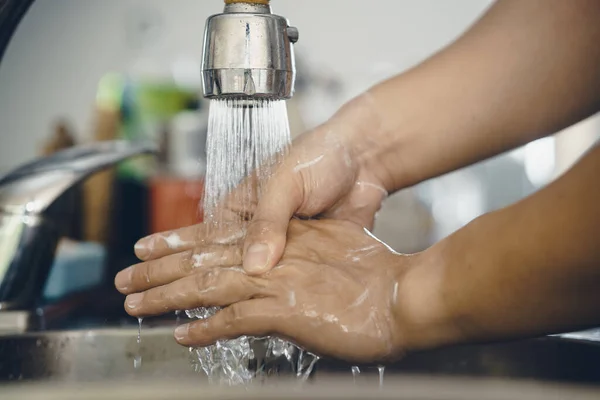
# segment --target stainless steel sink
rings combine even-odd
[[[196,382],[177,380],[160,380],[137,382],[114,382],[74,384],[70,385],[47,383],[0,387],[1,399],[6,400],[171,400],[300,400],[312,399],[325,400],[362,400],[367,399],[412,400],[555,400],[598,400],[599,391],[590,387],[542,383],[499,380],[449,379],[410,376],[412,377],[395,377],[380,387],[356,384],[350,379],[338,377],[330,377],[314,382],[280,381],[267,385],[252,385],[244,387],[227,387],[211,385],[203,385]]]
[[[39,380],[48,380],[66,382],[129,380],[159,377],[163,379],[191,379],[195,381],[206,381],[205,377],[191,368],[189,351],[175,343],[172,336],[173,327],[143,328],[141,338],[141,345],[137,343],[138,328],[125,328],[31,333],[0,337],[0,383]],[[503,344],[456,347],[428,352],[411,354],[398,363],[386,367],[386,379],[414,374],[442,376],[532,379],[537,380],[592,384],[600,386],[600,347],[597,343],[559,338],[544,338]],[[321,359],[314,374],[314,379],[334,373],[344,375],[352,379],[350,364]],[[358,381],[378,382],[378,371],[376,367],[362,366]],[[134,368],[136,357],[141,358],[141,368]]]
[[[177,345],[173,338],[173,328],[153,328],[143,329],[140,344],[137,343],[138,330],[134,328],[114,328],[57,332],[35,333],[0,337],[0,381],[38,380],[83,381],[124,380],[143,377],[156,376],[167,378],[176,378],[193,377],[197,379],[203,379],[201,375],[194,372],[190,366],[188,349]],[[138,363],[140,368],[134,368],[134,363]]]

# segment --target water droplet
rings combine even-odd
[[[138,369],[141,368],[142,363],[141,348],[141,335],[143,318],[139,317],[141,318],[138,318],[138,325],[137,346],[137,353],[134,358],[134,369]]]
[[[384,366],[378,366],[379,380],[379,386],[382,387],[383,387],[383,382],[384,378],[385,368]]]
[[[356,379],[360,374],[361,372],[359,367],[357,366],[353,366],[352,365],[351,370],[353,377],[353,382],[356,383]]]
[[[45,313],[43,308],[40,307],[36,309],[36,314],[38,318],[39,328],[42,331],[46,330],[46,320]]]

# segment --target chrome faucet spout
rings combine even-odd
[[[26,311],[31,309],[42,293],[62,230],[60,218],[56,218],[50,210],[68,190],[94,173],[132,157],[156,152],[156,148],[153,144],[146,142],[109,141],[74,147],[34,161],[18,168],[0,178],[0,315],[11,310]]]
[[[249,1],[227,1],[223,13],[209,17],[206,23],[204,42],[202,67],[203,93],[206,98],[221,98],[225,97],[287,99],[293,97],[296,74],[293,44],[298,40],[298,29],[289,25],[287,19],[272,13],[268,1],[247,0]]]

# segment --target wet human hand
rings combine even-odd
[[[121,292],[128,295],[125,304],[126,311],[133,316],[155,315],[174,310],[216,306],[224,307],[209,319],[193,322],[178,328],[175,334],[178,343],[189,346],[205,346],[221,339],[235,338],[244,335],[258,336],[275,335],[292,341],[317,354],[358,362],[373,362],[389,360],[401,355],[405,347],[406,335],[402,328],[403,313],[398,305],[403,278],[412,265],[412,257],[398,254],[376,239],[360,226],[352,222],[331,220],[309,221],[293,220],[289,225],[287,246],[277,266],[267,273],[259,276],[248,275],[241,267],[243,238],[232,239],[226,228],[216,233],[202,245],[189,250],[133,266],[117,275],[116,284]]]
[[[250,274],[256,275],[266,272],[278,263],[284,251],[288,224],[293,216],[326,218],[350,221],[369,229],[373,228],[375,214],[380,209],[382,202],[388,195],[380,173],[364,163],[356,149],[356,137],[368,137],[377,126],[370,102],[365,98],[353,101],[339,111],[331,120],[296,140],[287,153],[276,165],[267,181],[261,183],[262,187],[260,199],[256,199],[256,182],[253,176],[241,184],[221,205],[215,222],[220,223],[226,220],[250,220],[244,232],[245,240],[242,250],[244,256],[243,267]],[[146,261],[165,255],[165,250],[174,253],[204,243],[203,233],[196,234],[197,228],[185,228],[179,231],[141,239],[136,246],[136,256]],[[170,246],[162,246],[166,242],[157,239],[175,235],[186,239],[181,243],[172,242]]]
[[[368,137],[375,124],[375,117],[368,99],[359,99],[350,103],[326,123],[313,131],[303,135],[296,141],[268,180],[259,200],[253,210],[243,249],[244,258],[243,267],[250,274],[264,273],[277,264],[284,251],[288,224],[293,216],[313,218],[317,217],[351,221],[368,229],[373,229],[375,215],[388,194],[382,179],[375,169],[363,162],[357,148],[357,137]]]

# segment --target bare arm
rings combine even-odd
[[[345,106],[327,123],[300,138],[264,189],[248,228],[244,249],[244,267],[250,274],[259,274],[269,270],[280,260],[285,247],[288,224],[292,215],[319,216],[355,222],[369,229],[384,197],[389,193],[486,158],[559,130],[588,116],[600,109],[600,0],[500,0],[464,35],[453,44],[417,67],[377,86]]]
[[[510,207],[485,215],[418,256],[420,262],[407,274],[402,287],[404,301],[398,302],[399,311],[404,317],[404,326],[412,326],[412,348],[468,341],[483,341],[561,332],[600,325],[600,188],[598,177],[600,170],[600,145],[587,155],[566,175],[534,195]]]
[[[393,191],[500,153],[562,129],[598,111],[600,107],[600,2],[593,0],[501,0],[496,3],[467,33],[453,44],[417,67],[375,87],[345,108],[354,110],[361,109],[366,116],[363,129],[355,134],[356,151],[369,169],[377,172],[389,191]]]
[[[364,221],[351,221],[373,193],[380,202],[381,190],[365,191],[380,183],[394,190],[484,158],[558,130],[598,110],[600,103],[600,0],[502,0],[460,40],[419,67],[372,89],[369,94],[349,104],[329,123],[297,146],[260,205],[253,240],[278,247],[268,261],[271,266],[279,262],[279,267],[265,274],[249,275],[232,266],[240,265],[243,243],[209,247],[233,236],[228,231],[219,240],[201,235],[202,226],[182,229],[178,232],[188,247],[172,250],[161,235],[141,240],[136,251],[145,262],[121,272],[115,280],[120,291],[129,295],[126,306],[129,313],[138,316],[203,306],[227,306],[216,317],[178,328],[175,336],[184,345],[207,345],[219,339],[249,335],[279,334],[317,352],[350,360],[373,361],[397,356],[404,351],[465,342],[513,338],[577,329],[600,324],[600,147],[594,149],[564,176],[532,196],[512,206],[481,217],[421,254],[410,256],[396,254],[363,232]],[[331,220],[288,222],[292,214],[317,215],[326,211]],[[352,131],[354,147],[331,133]],[[308,163],[315,166],[293,173],[296,166]],[[363,164],[359,169],[351,155],[359,157]]]
[[[410,351],[468,342],[501,340],[560,332],[600,325],[600,187],[597,176],[600,169],[600,150],[599,146],[563,177],[536,194],[508,208],[483,216],[422,253],[409,256],[395,253],[351,222],[335,220],[293,221],[289,226],[286,250],[278,267],[261,276],[252,276],[235,267],[241,260],[240,241],[224,246],[207,246],[207,242],[223,243],[223,239],[206,237],[197,248],[177,255],[164,243],[155,251],[168,255],[132,267],[116,276],[116,286],[127,295],[126,309],[133,316],[153,315],[179,309],[213,306],[226,307],[212,318],[179,327],[175,333],[177,340],[187,346],[204,346],[219,340],[247,335],[260,337],[271,334],[290,339],[313,352],[354,362],[386,362]],[[197,227],[180,230],[181,238],[196,237],[203,231]],[[215,234],[232,237],[226,230]]]

